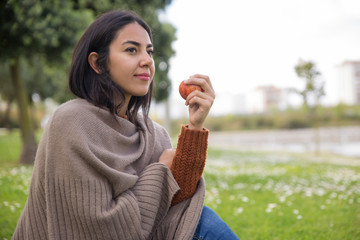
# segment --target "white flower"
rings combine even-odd
[[[326,193],[324,189],[318,189],[317,188],[316,193],[318,196],[322,196]]]
[[[267,207],[272,209],[276,207],[278,205],[274,203],[270,203],[267,205],[269,206]]]
[[[13,175],[13,176],[18,174],[19,173],[18,169],[14,168],[10,170],[10,174]]]
[[[336,198],[337,197],[337,193],[335,192],[333,192],[330,194],[330,198]]]
[[[280,202],[282,203],[286,201],[286,197],[285,196],[281,196],[279,199]]]
[[[305,191],[305,196],[307,197],[311,197],[312,195],[312,191],[309,189]]]
[[[267,207],[266,212],[268,213],[272,212],[272,211],[276,206],[277,208],[277,204],[273,203],[269,203]]]
[[[236,209],[236,214],[238,214],[243,212],[243,208],[241,207],[240,207]]]

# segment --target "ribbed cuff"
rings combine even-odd
[[[189,139],[192,144],[194,142],[192,141],[190,140],[193,139],[201,140],[207,143],[208,136],[209,134],[209,130],[205,128],[201,129],[203,130],[197,130],[191,129],[190,130],[189,125],[184,125],[181,127],[181,131],[179,137],[178,146],[178,148],[180,143],[182,146],[182,141],[186,141],[186,143]]]
[[[193,161],[190,160],[195,159],[199,160],[205,157],[206,160],[206,154],[208,142],[208,138],[209,132],[207,129],[199,130],[193,130],[188,128],[188,126],[182,126],[180,135],[179,135],[176,152],[176,157],[187,160],[190,165],[192,161],[193,164],[201,164],[201,161]]]
[[[174,205],[190,197],[194,194],[196,190],[197,184],[202,175],[205,165],[207,147],[207,143],[209,132],[207,129],[199,130],[192,130],[186,127],[187,126],[182,126],[178,141],[177,149],[171,166],[171,170],[176,180],[180,187],[180,191],[176,194],[173,200],[172,205]]]

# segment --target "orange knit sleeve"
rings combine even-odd
[[[208,140],[208,136],[209,132],[207,129],[199,130],[191,130],[186,126],[182,126],[180,136],[179,134],[177,147],[173,161],[170,170],[171,168],[172,173],[180,188],[180,191],[175,195],[171,205],[175,205],[180,202],[190,197],[195,193],[197,186],[198,182],[202,176],[205,165],[207,150]]]

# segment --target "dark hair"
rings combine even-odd
[[[111,113],[115,115],[124,104],[125,96],[122,88],[111,80],[107,66],[109,54],[109,46],[116,37],[119,30],[128,24],[136,22],[142,26],[148,33],[152,42],[153,40],[151,30],[149,26],[137,15],[130,11],[111,11],[100,16],[89,26],[75,47],[69,74],[69,85],[70,89],[75,95],[88,101],[99,107],[107,107]],[[127,114],[130,121],[137,125],[137,114],[141,106],[145,118],[147,120],[152,96],[153,82],[151,82],[147,95],[141,96],[132,96],[127,110]],[[92,68],[88,62],[88,55],[92,52],[98,53],[97,65],[101,74],[97,74]],[[120,103],[115,102],[120,99]]]

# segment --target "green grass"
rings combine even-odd
[[[19,131],[13,131],[9,132],[0,132],[0,168],[7,167],[13,167],[17,166],[17,161],[16,161],[19,155],[21,147],[21,144]]]
[[[205,204],[213,209],[222,217],[241,239],[317,239],[360,239],[360,159],[354,159],[330,155],[315,156],[310,154],[269,153],[259,152],[243,152],[209,149],[207,164],[205,172],[207,191]],[[26,201],[28,188],[33,167],[17,165],[17,158],[20,146],[18,133],[14,132],[10,134],[0,134],[0,240],[10,238]]]
[[[205,173],[207,185],[206,205],[212,208],[222,217],[241,239],[345,239],[360,239],[360,159],[345,159],[335,156],[325,156],[321,158],[308,154],[260,153],[246,153],[209,150],[209,156]]]
[[[29,187],[32,170],[32,167],[26,166],[19,166],[21,167],[1,168],[0,173],[0,235],[0,239],[10,239],[17,223],[18,219],[25,204],[28,194],[28,187]]]

